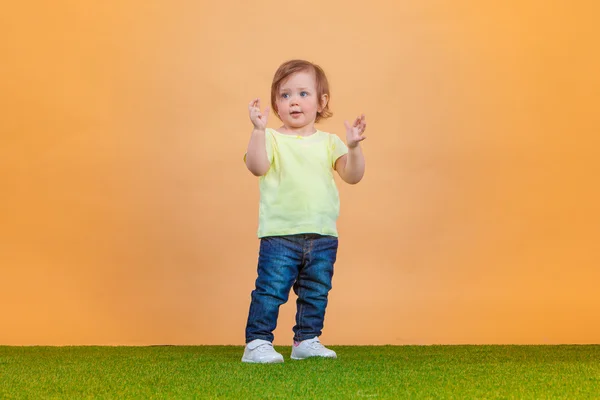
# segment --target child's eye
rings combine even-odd
[[[305,97],[308,96],[308,92],[304,91],[303,91],[300,93],[301,97]]]
[[[281,96],[282,98],[287,99],[289,96],[289,94],[287,93],[282,93]]]

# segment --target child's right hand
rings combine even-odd
[[[269,111],[268,106],[263,113],[261,113],[260,106],[260,99],[256,98],[250,102],[248,107],[249,111],[250,118],[253,124],[255,129],[261,130],[265,130],[266,128]]]

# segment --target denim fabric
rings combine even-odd
[[[280,305],[286,303],[292,286],[297,296],[296,324],[293,329],[295,342],[321,335],[328,298],[331,286],[338,245],[338,238],[333,236],[324,236],[316,234],[299,234],[295,235],[265,237],[261,238],[256,286],[251,295],[251,302],[246,330],[246,343],[256,339],[261,339],[273,342],[273,332],[276,328]]]

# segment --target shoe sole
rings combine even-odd
[[[336,356],[310,356],[301,358],[299,357],[291,356],[290,358],[293,360],[304,360],[310,358],[319,357],[324,358],[335,359],[338,357]]]
[[[283,360],[278,360],[280,359],[269,361],[255,361],[247,359],[242,358],[241,362],[242,361],[244,363],[250,363],[265,364],[269,364],[274,363],[272,364],[278,363],[282,363],[285,361]]]

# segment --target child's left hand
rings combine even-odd
[[[356,119],[352,125],[345,121],[347,144],[348,148],[354,148],[358,146],[360,142],[367,138],[363,135],[366,128],[366,122],[365,115],[361,113],[361,116],[356,118]]]

